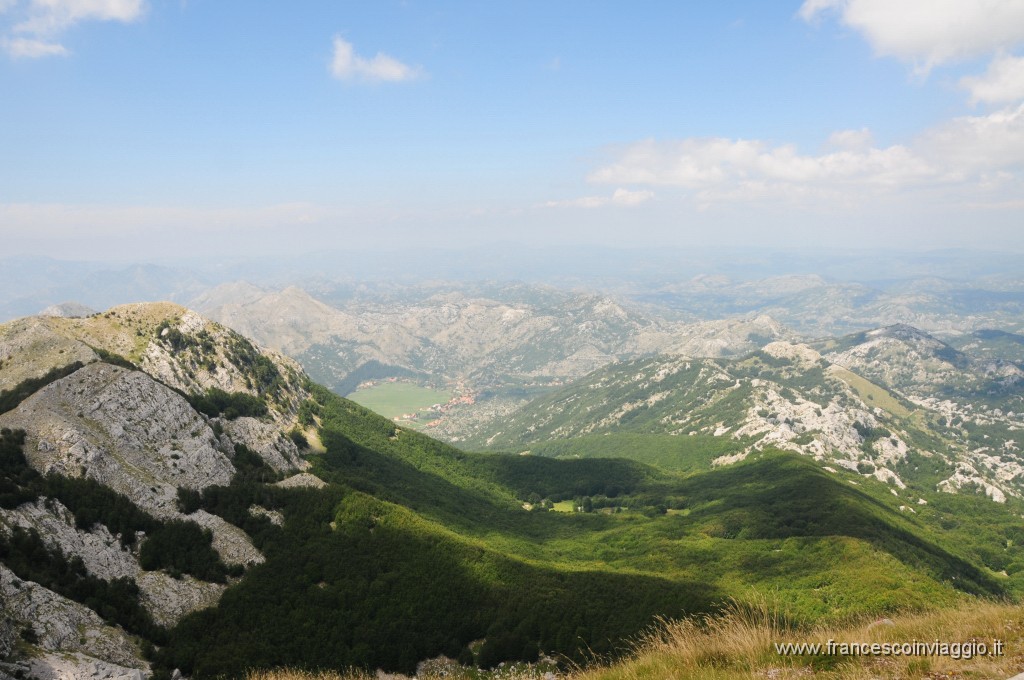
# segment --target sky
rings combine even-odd
[[[102,259],[291,254],[337,249],[454,248],[504,243],[532,246],[695,247],[718,246],[1024,250],[1024,0],[809,0],[793,2],[545,2],[132,0],[0,0],[0,254]]]

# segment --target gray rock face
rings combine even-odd
[[[250,540],[243,530],[227,522],[220,517],[209,513],[203,509],[189,515],[180,517],[194,522],[205,528],[210,529],[213,534],[212,546],[217,551],[224,562],[229,565],[241,564],[245,565],[258,564],[263,562],[265,558],[252,544]]]
[[[24,451],[28,464],[39,472],[89,478],[123,495],[140,508],[162,520],[185,519],[212,531],[214,548],[227,564],[256,564],[264,559],[242,530],[203,510],[185,516],[177,508],[177,490],[228,484],[235,470],[232,460],[234,443],[244,444],[279,472],[308,468],[292,440],[281,433],[294,425],[299,406],[307,396],[301,369],[293,360],[261,350],[230,330],[169,302],[122,305],[87,319],[66,306],[47,311],[54,316],[28,318],[0,325],[0,391],[80,361],[85,367],[42,388],[0,418],[0,426],[26,431]],[[5,570],[0,573],[0,658],[13,653],[19,660],[0,665],[0,680],[6,677],[64,678],[147,678],[147,665],[139,660],[134,641],[89,610],[38,585],[24,583]],[[137,547],[127,549],[101,524],[84,531],[76,528],[74,515],[58,501],[49,499],[0,510],[0,534],[16,526],[37,531],[44,542],[69,557],[79,557],[89,573],[102,579],[131,578],[139,585],[140,601],[159,625],[172,626],[187,614],[216,603],[226,586],[140,569]],[[269,409],[266,417],[216,421],[198,413],[178,391],[197,393],[212,387],[259,396]],[[142,368],[139,372],[99,361],[101,354],[115,364],[119,356]],[[27,657],[20,636],[39,639]],[[219,422],[224,431],[215,436],[212,425]]]
[[[6,616],[0,617],[0,659],[5,659],[10,655],[14,647],[16,639],[16,633],[14,628],[13,621]]]
[[[0,524],[36,530],[48,546],[59,548],[66,556],[80,556],[89,573],[108,580],[127,577],[133,578],[140,569],[134,556],[122,548],[118,540],[102,525],[95,526],[91,532],[80,531],[75,527],[73,514],[58,501],[52,500],[26,503],[13,510],[0,509]]]
[[[287,386],[270,399],[270,418],[282,425],[292,419],[304,392],[301,387],[301,369],[295,361],[277,353],[257,348],[249,341],[226,327],[210,321],[190,310],[183,309],[174,321],[159,331],[157,338],[149,342],[141,356],[139,364],[142,369],[162,382],[188,393],[203,393],[209,388],[217,388],[229,392],[242,392],[261,397],[258,381],[249,362],[254,353],[270,360]],[[184,349],[177,349],[171,339],[175,333]]]
[[[285,472],[309,467],[309,463],[301,457],[295,443],[282,434],[281,428],[273,423],[263,422],[256,418],[242,417],[233,420],[221,420],[223,428],[233,442],[243,444],[263,459],[270,467],[279,472]]]
[[[140,602],[150,613],[157,624],[172,627],[185,616],[195,611],[215,605],[227,586],[204,582],[186,574],[177,580],[162,572],[150,572],[140,571],[136,576],[136,582],[140,590]]]
[[[136,645],[123,630],[105,624],[96,613],[35,583],[21,580],[5,566],[0,565],[0,604],[4,618],[20,630],[29,629],[34,633],[39,648],[53,652],[80,653],[97,660],[120,666],[126,669],[147,667],[139,658]]]
[[[213,605],[226,586],[200,581],[188,575],[176,580],[164,572],[146,572],[141,569],[136,554],[121,547],[120,542],[102,525],[95,525],[90,532],[76,529],[74,517],[60,502],[52,500],[24,504],[13,510],[0,509],[0,533],[4,533],[4,525],[36,530],[44,542],[69,557],[79,556],[90,574],[106,580],[128,577],[135,580],[141,591],[141,602],[159,625],[172,626],[188,613]]]
[[[149,671],[96,660],[79,652],[59,653],[48,652],[32,658],[26,663],[28,676],[40,680],[143,680],[150,677]]]
[[[156,377],[162,382],[187,392],[204,392],[207,388],[214,387],[229,392],[253,392],[246,384],[245,377],[239,369],[227,360],[225,349],[230,331],[223,327],[215,326],[199,315],[188,310],[183,310],[176,323],[162,332],[161,337],[167,338],[171,329],[190,337],[204,331],[209,334],[213,349],[209,355],[217,367],[214,371],[199,367],[195,368],[183,366],[181,359],[172,347],[162,342],[151,342],[142,356],[141,367],[148,373]]]
[[[286,488],[314,488],[318,489],[326,486],[326,482],[311,473],[305,472],[287,478],[279,482],[275,485]]]
[[[42,389],[12,411],[0,416],[0,426],[26,430],[25,454],[31,466],[43,473],[55,472],[71,477],[87,476],[125,495],[141,508],[162,519],[183,518],[176,506],[177,486],[200,490],[211,485],[228,485],[235,467],[221,450],[207,422],[180,395],[143,373],[96,362]],[[243,532],[217,517],[201,511],[187,517],[214,532],[214,546],[228,563],[255,563],[263,560]]]
[[[284,522],[284,516],[278,511],[268,509],[258,505],[252,505],[249,509],[249,514],[255,517],[267,517],[271,522],[277,526],[283,526]]]
[[[280,434],[294,426],[299,405],[308,397],[301,368],[294,360],[259,348],[231,330],[182,307],[168,303],[141,303],[120,306],[88,318],[31,317],[0,325],[0,390],[7,390],[30,378],[38,378],[53,369],[79,362],[86,364],[97,362],[99,349],[123,357],[141,367],[154,381],[186,393],[202,393],[211,388],[250,394],[264,400],[269,411],[262,419],[233,424],[234,442],[246,444],[278,471],[304,467],[294,443]],[[266,384],[268,368],[273,375],[273,389],[265,393]],[[77,402],[76,412],[94,410]],[[151,425],[162,429],[167,423],[157,419]],[[133,399],[136,407],[145,405],[142,400]],[[132,418],[145,415],[136,408]],[[99,411],[94,419],[101,419],[106,413]],[[120,437],[116,429],[108,434]],[[229,441],[223,450],[231,451]]]
[[[182,397],[143,373],[96,362],[42,389],[11,412],[0,417],[3,426],[26,429],[26,456],[32,466],[44,473],[53,471],[72,477],[88,476],[124,494],[141,507],[159,516],[173,515],[177,486],[199,489],[215,484],[227,484],[235,470],[229,459],[213,445],[214,436],[204,419],[197,414]]]

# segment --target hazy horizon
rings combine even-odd
[[[130,261],[193,257],[273,257],[342,249],[519,247],[544,249],[697,247],[958,249],[1024,253],[1024,18],[1024,2],[958,3],[809,0],[781,5],[745,1],[698,6],[661,3],[636,7],[576,2],[481,6],[457,2],[270,5],[129,0],[0,1],[0,85],[6,96],[0,115],[0,228],[5,256],[47,255],[65,259]]]
[[[189,305],[207,295],[252,295],[249,287],[219,289],[220,285],[244,282],[270,292],[295,286],[332,305],[353,301],[422,298],[439,293],[460,292],[470,297],[516,299],[518,289],[528,297],[547,287],[554,291],[609,295],[618,300],[672,307],[705,318],[738,317],[775,305],[797,314],[794,304],[814,307],[836,293],[850,302],[888,299],[909,318],[920,311],[967,309],[999,311],[1000,317],[980,316],[991,326],[1017,330],[1024,285],[1018,253],[951,249],[922,252],[873,249],[845,250],[741,248],[659,249],[576,246],[570,249],[532,248],[509,244],[460,249],[416,248],[368,251],[324,251],[297,256],[160,258],[149,261],[63,260],[44,257],[0,257],[0,321],[37,314],[50,305],[76,301],[98,311],[121,303],[166,300]],[[889,321],[907,320],[887,314]]]

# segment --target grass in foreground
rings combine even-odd
[[[633,656],[619,663],[588,669],[575,676],[575,680],[630,680],[671,678],[681,680],[715,680],[729,678],[826,678],[838,680],[887,679],[1008,678],[1024,670],[1024,606],[977,602],[963,608],[855,623],[845,626],[820,627],[804,632],[788,630],[783,621],[768,608],[735,606],[720,615],[662,623],[638,642]],[[954,659],[949,656],[849,656],[818,654],[780,655],[778,646],[788,644],[826,644],[830,639],[838,643],[913,643],[985,643],[991,651],[995,639],[1003,642],[1003,654]]]
[[[266,670],[250,671],[246,676],[246,680],[368,680],[376,676],[365,672],[352,671],[343,674],[331,671],[324,671],[314,672],[282,669],[284,670]]]
[[[634,653],[621,662],[582,669],[565,676],[571,680],[695,680],[819,678],[833,680],[865,680],[879,677],[892,680],[1005,679],[1024,671],[1024,606],[977,602],[963,608],[895,617],[891,620],[855,622],[846,626],[819,627],[808,631],[792,631],[773,607],[734,605],[719,615],[660,622],[636,642]],[[948,656],[900,656],[780,655],[777,645],[806,643],[824,645],[829,639],[839,643],[906,643],[910,642],[985,643],[991,650],[994,639],[1004,642],[1003,654],[954,659]],[[543,678],[545,673],[525,668],[501,668],[489,673],[442,664],[435,673],[424,667],[419,678]],[[312,673],[288,670],[251,672],[246,680],[365,680],[376,676],[364,673]]]

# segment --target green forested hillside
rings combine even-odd
[[[923,520],[899,511],[884,485],[867,483],[858,488],[793,454],[769,453],[727,469],[687,477],[623,460],[557,461],[538,457],[468,454],[403,429],[323,390],[314,390],[326,453],[312,457],[315,472],[330,483],[325,489],[282,489],[248,481],[203,497],[200,503],[232,520],[232,510],[256,502],[284,513],[282,529],[263,522],[241,521],[268,557],[227,592],[217,607],[192,615],[171,632],[171,643],[157,654],[158,664],[206,677],[251,666],[338,667],[353,665],[411,671],[417,660],[442,653],[471,662],[470,641],[487,639],[474,660],[485,665],[509,658],[534,658],[539,650],[578,659],[626,649],[622,642],[659,616],[712,610],[728,599],[775,593],[793,621],[840,619],[850,615],[950,605],[968,596],[1002,596],[1009,584]],[[592,512],[560,513],[525,510],[528,499],[585,499]]]
[[[756,451],[777,448],[802,453],[836,469],[844,469],[922,494],[935,492],[979,494],[1000,502],[1024,496],[1024,472],[1017,433],[1024,427],[1020,406],[1024,393],[1024,372],[1008,361],[978,361],[909,326],[899,325],[805,345],[777,342],[739,359],[711,359],[659,356],[609,365],[570,385],[536,399],[471,440],[469,447],[571,459],[625,457],[669,470],[692,472],[734,462]]]

